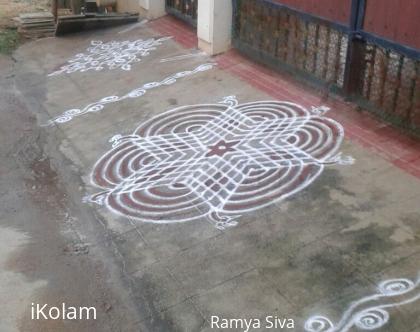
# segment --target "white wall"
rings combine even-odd
[[[142,0],[118,0],[117,3],[117,11],[120,12],[139,12],[140,10],[140,1]]]
[[[148,13],[147,17],[150,19],[154,19],[166,15],[165,6],[165,0],[143,0],[143,1],[148,3],[147,9]]]
[[[154,19],[166,15],[165,8],[165,0],[117,0],[117,10],[120,12],[138,12],[142,14],[147,16],[148,19]]]

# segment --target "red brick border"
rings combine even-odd
[[[198,43],[197,35],[194,30],[190,26],[183,22],[169,15],[160,18],[149,22],[148,26],[163,35],[173,36],[174,40],[186,48],[196,48]]]

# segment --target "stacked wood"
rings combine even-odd
[[[130,23],[134,23],[138,21],[139,14],[130,14],[126,13],[122,14],[114,13],[103,14],[95,13],[88,13],[85,15],[76,15],[64,16],[58,17],[56,35],[59,36],[64,34],[87,30],[107,28],[121,25]]]
[[[55,35],[55,30],[56,28],[53,15],[48,12],[41,12],[39,13],[34,13],[22,14],[17,18],[15,20],[17,23],[19,33],[28,38],[39,38],[53,36]]]

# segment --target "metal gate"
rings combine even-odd
[[[234,12],[233,46],[250,56],[273,67],[284,69],[304,77],[315,84],[344,95],[362,106],[399,125],[420,133],[420,50],[401,43],[410,43],[420,48],[420,40],[416,32],[417,24],[413,17],[413,24],[396,33],[389,32],[392,21],[399,22],[398,17],[402,13],[394,8],[389,9],[392,15],[382,25],[376,22],[385,16],[386,11],[378,12],[376,6],[392,5],[396,1],[388,0],[325,0],[321,7],[316,0],[233,0]],[[420,2],[409,0],[411,4],[410,10],[415,13],[420,13]],[[406,31],[414,31],[411,35]]]
[[[166,0],[166,11],[170,14],[175,16],[192,26],[195,27],[197,26],[197,4],[198,0]]]

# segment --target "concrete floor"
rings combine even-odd
[[[294,319],[295,331],[304,331],[311,317],[325,316],[337,327],[331,331],[355,331],[362,328],[363,316],[378,314],[387,322],[380,326],[379,331],[412,332],[420,329],[420,287],[418,287],[420,250],[420,179],[408,174],[352,141],[344,140],[340,150],[356,159],[353,165],[331,165],[309,186],[284,200],[275,202],[265,208],[241,214],[237,226],[221,230],[205,217],[190,222],[162,224],[150,223],[115,214],[106,207],[84,202],[85,196],[99,191],[90,181],[93,167],[99,158],[111,148],[110,138],[117,134],[130,135],[141,124],[160,113],[178,106],[219,102],[226,96],[235,95],[241,103],[273,98],[218,67],[178,79],[175,83],[152,88],[142,96],[108,104],[101,110],[77,116],[65,123],[42,126],[70,109],[80,109],[107,96],[121,96],[141,86],[214,61],[203,55],[163,62],[159,60],[194,52],[170,40],[164,41],[128,71],[119,69],[70,73],[47,77],[74,55],[85,51],[91,40],[119,41],[162,36],[147,25],[128,30],[120,28],[41,40],[23,45],[14,54],[14,62],[1,58],[0,122],[1,130],[1,245],[2,254],[1,291],[5,309],[0,314],[0,331],[242,331],[246,329],[210,328],[211,315],[227,318],[265,319],[268,315]],[[96,305],[99,313],[98,321],[32,321],[29,314],[31,302],[82,305]],[[365,299],[380,292],[381,282],[402,278],[388,292],[373,298]],[[351,304],[362,299],[367,300],[349,312]],[[250,331],[268,331],[263,325]],[[401,284],[410,288],[398,294]],[[340,319],[346,320],[347,325],[339,326]]]

